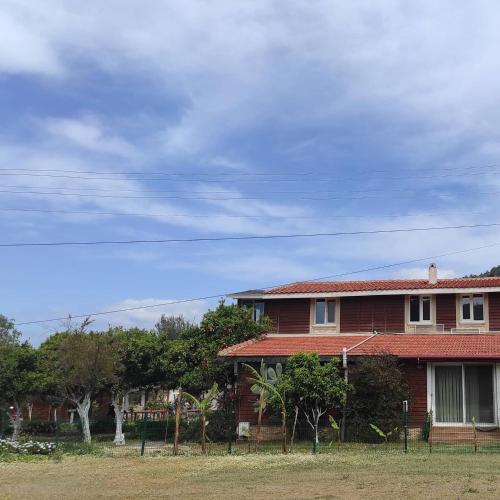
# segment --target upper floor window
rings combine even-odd
[[[463,295],[461,298],[461,311],[462,321],[484,321],[484,296],[481,294],[474,294],[470,295]]]
[[[335,324],[335,318],[336,300],[318,299],[315,303],[315,324],[321,325],[322,324]]]
[[[264,302],[254,302],[253,305],[253,319],[256,321],[260,321],[260,320],[264,315]]]
[[[431,296],[425,295],[412,295],[409,299],[409,318],[411,323],[430,323],[432,315],[431,310]]]

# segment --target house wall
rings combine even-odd
[[[427,372],[425,363],[418,363],[417,360],[411,360],[404,363],[402,369],[405,380],[408,385],[410,392],[409,417],[409,428],[421,428],[424,422],[426,411],[427,413]]]
[[[457,323],[456,310],[456,299],[455,294],[437,294],[436,297],[436,324],[444,324],[444,330],[447,331],[451,330],[452,328],[456,328]]]
[[[371,332],[375,330],[384,333],[400,333],[405,331],[405,300],[404,296],[367,296],[363,297],[342,297],[340,303],[340,333],[355,332]]]
[[[310,332],[310,299],[284,299],[282,300],[273,300],[265,301],[265,314],[273,321],[273,333],[286,334],[302,334]]]
[[[489,325],[490,331],[500,331],[500,293],[489,293]]]

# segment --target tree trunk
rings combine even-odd
[[[282,408],[282,451],[285,455],[287,452],[287,439],[286,418],[286,410]]]
[[[15,414],[9,414],[13,431],[12,434],[12,440],[17,442],[22,429],[22,413],[21,408],[18,402],[14,401]]]
[[[258,449],[259,446],[261,441],[261,427],[263,410],[264,398],[264,390],[265,389],[261,388],[259,398],[258,419],[257,425],[256,440],[256,448]]]
[[[295,408],[295,414],[293,427],[291,439],[290,444],[290,450],[291,452],[293,447],[295,434],[297,421],[298,419],[299,408],[297,405]]]
[[[76,401],[75,402],[79,416],[82,427],[83,437],[83,442],[87,444],[91,444],[91,434],[90,429],[89,414],[91,403],[91,398],[89,393],[87,393],[82,400]]]
[[[201,449],[203,454],[207,453],[206,452],[206,417],[204,413],[203,412],[201,419]]]
[[[121,396],[115,393],[112,394],[112,404],[114,409],[115,417],[115,434],[114,443],[116,446],[120,446],[125,445],[125,437],[123,431],[123,427],[124,415],[126,410],[128,406],[128,392]]]
[[[180,429],[181,405],[182,401],[182,389],[179,390],[176,403],[175,422],[175,430],[173,450],[173,454],[176,455],[178,454],[179,437]]]

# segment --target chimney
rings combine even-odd
[[[428,270],[428,278],[429,284],[435,285],[438,281],[437,266],[435,263],[431,263]]]

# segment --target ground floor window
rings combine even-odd
[[[462,365],[438,365],[434,367],[435,381],[435,419],[437,423],[471,423],[474,417],[476,423],[495,423],[494,408],[494,371],[492,365],[484,365],[464,364]]]

